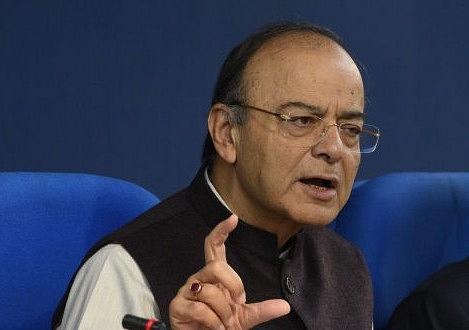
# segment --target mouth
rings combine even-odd
[[[303,184],[314,187],[314,188],[323,190],[334,189],[337,187],[337,182],[336,180],[320,178],[304,178],[299,181]]]

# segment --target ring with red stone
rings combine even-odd
[[[190,290],[193,296],[197,299],[198,299],[198,295],[201,291],[203,287],[202,283],[198,282],[191,283]]]

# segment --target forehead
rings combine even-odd
[[[360,106],[364,98],[363,84],[359,70],[352,58],[342,47],[326,37],[311,33],[290,33],[275,38],[263,45],[249,61],[244,71],[243,80],[246,90],[247,97],[250,101],[254,99],[261,102],[263,98],[280,101],[293,100],[305,102],[318,102],[318,98],[328,102],[348,102]]]

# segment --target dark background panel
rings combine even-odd
[[[467,66],[469,55],[469,1],[400,0],[389,2],[367,1],[283,1],[279,0],[245,1],[159,1],[155,0],[45,1],[2,0],[0,6],[0,171],[43,171],[84,172],[117,177],[137,183],[161,197],[165,197],[188,184],[200,164],[201,145],[206,132],[206,119],[214,82],[220,66],[228,51],[248,34],[265,24],[280,19],[301,19],[327,26],[340,34],[354,54],[366,67],[365,79],[367,88],[369,121],[383,129],[378,152],[363,157],[359,179],[396,171],[469,171],[469,70]]]

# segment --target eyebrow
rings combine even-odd
[[[355,111],[351,110],[352,111],[347,111],[339,116],[340,119],[345,119],[349,120],[354,119],[359,119],[364,120],[366,116],[367,115],[363,112],[359,111]]]
[[[279,107],[279,110],[283,110],[289,108],[298,108],[306,110],[316,115],[323,115],[326,111],[317,106],[304,103],[305,102],[295,101],[292,101],[281,104]]]
[[[318,106],[309,104],[299,101],[290,101],[280,105],[279,110],[283,110],[291,107],[303,109],[308,111],[314,115],[322,117],[327,113],[327,109],[322,108]],[[356,110],[350,110],[343,113],[339,116],[339,119],[348,119],[346,120],[355,119],[360,119],[364,120],[366,115],[364,112]]]

